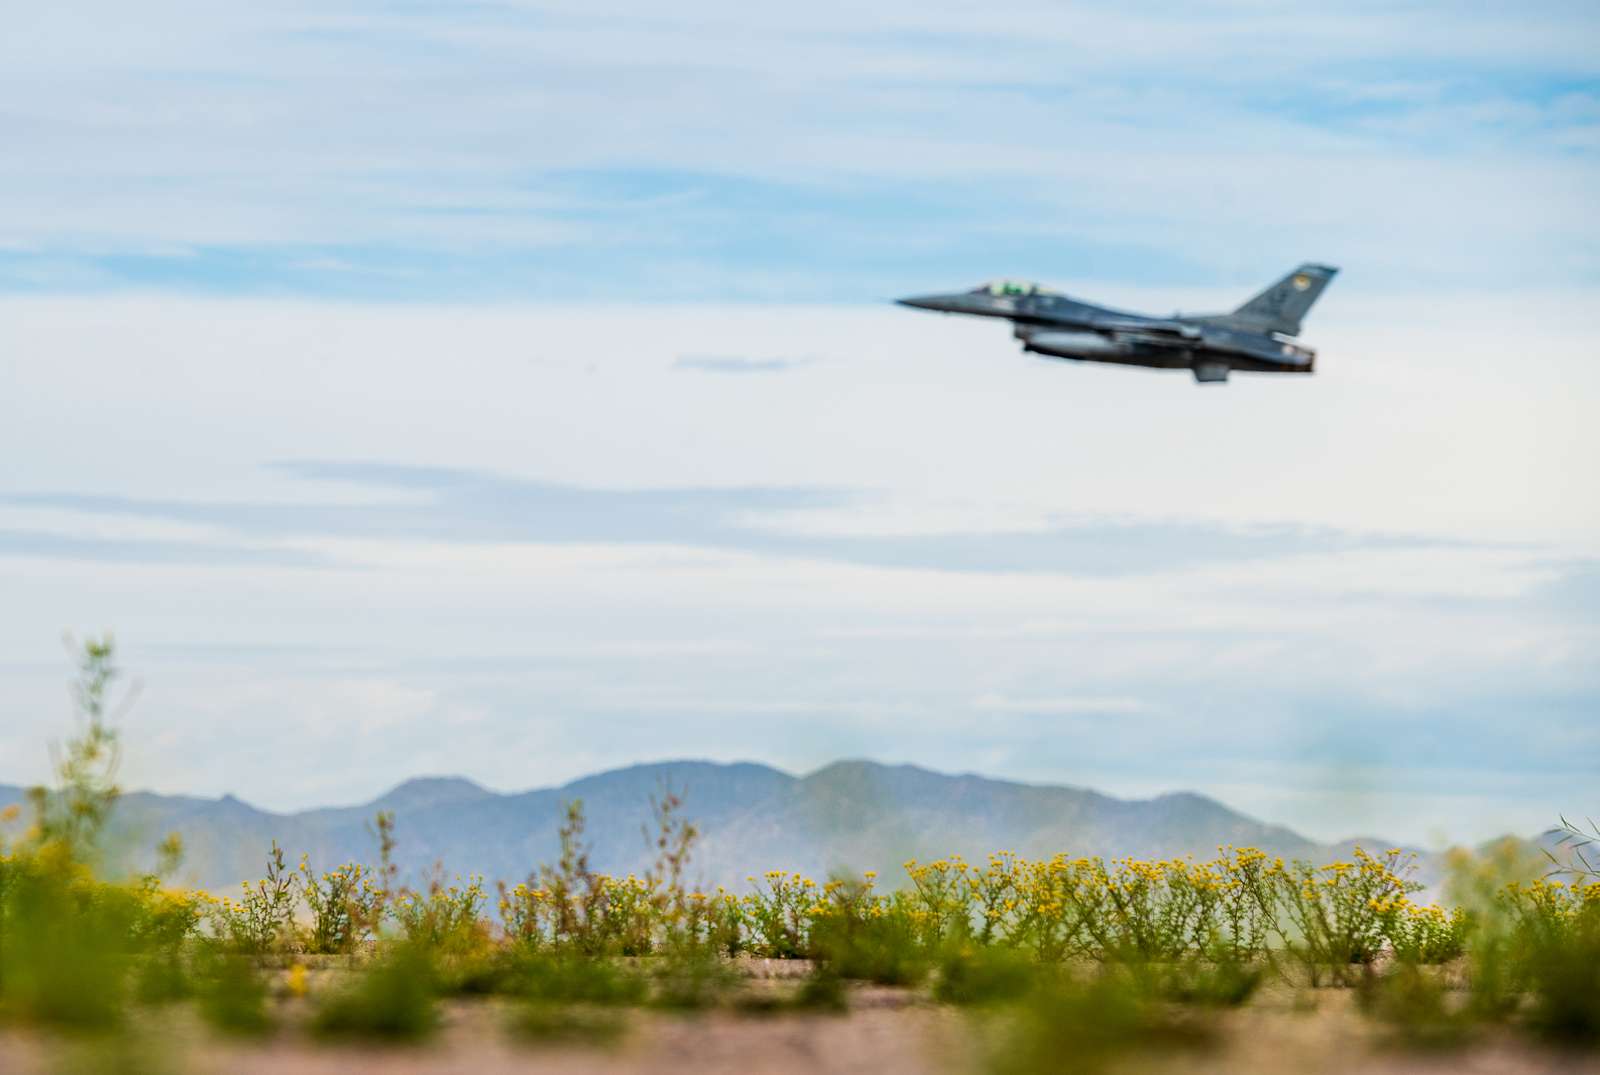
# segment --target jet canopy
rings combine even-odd
[[[1053,293],[1047,289],[1035,283],[1013,280],[997,280],[980,285],[972,290],[971,294],[981,294],[1010,297]]]

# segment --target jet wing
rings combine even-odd
[[[1175,337],[1187,340],[1197,340],[1201,338],[1204,330],[1201,326],[1182,321],[1168,320],[1110,317],[1096,317],[1088,323],[1093,330],[1116,333],[1150,334]]]
[[[1208,326],[1198,326],[1187,322],[1098,319],[1093,325],[1096,330],[1110,333],[1116,338],[1148,347],[1180,349],[1234,355],[1258,361],[1287,366],[1308,366],[1316,356],[1314,350],[1292,342],[1254,333],[1245,333]]]

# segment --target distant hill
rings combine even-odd
[[[1284,827],[1255,820],[1203,795],[1181,792],[1143,800],[1121,799],[1080,788],[1026,784],[861,761],[841,761],[800,778],[760,764],[679,761],[640,765],[593,775],[558,787],[502,795],[458,777],[413,778],[368,804],[284,814],[267,813],[230,796],[215,800],[137,792],[122,797],[116,815],[119,844],[143,850],[174,830],[182,835],[187,850],[182,880],[218,891],[260,876],[269,846],[275,838],[294,862],[304,852],[316,868],[377,858],[372,819],[380,809],[395,814],[401,877],[416,882],[440,862],[452,874],[478,873],[490,880],[519,881],[541,862],[555,861],[564,803],[583,800],[594,869],[615,873],[642,872],[650,860],[645,833],[651,798],[667,787],[684,798],[684,813],[703,833],[690,869],[693,880],[742,887],[746,876],[777,868],[797,869],[819,879],[838,869],[876,870],[891,886],[903,877],[899,866],[908,858],[927,860],[955,853],[979,862],[998,849],[1038,858],[1056,854],[1151,857],[1211,856],[1219,845],[1257,846],[1279,856],[1319,859],[1347,853],[1351,844],[1321,845]],[[22,789],[0,786],[0,805],[20,799]]]

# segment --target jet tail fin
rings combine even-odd
[[[1306,262],[1254,297],[1231,313],[1219,319],[1242,328],[1294,336],[1300,332],[1301,322],[1319,296],[1338,271],[1336,267]]]

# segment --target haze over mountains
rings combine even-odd
[[[1002,848],[1035,858],[1057,854],[1152,857],[1212,856],[1219,845],[1258,846],[1276,855],[1317,859],[1347,853],[1351,843],[1322,845],[1281,826],[1254,820],[1200,794],[1182,792],[1128,801],[1081,788],[1032,785],[862,761],[841,761],[799,778],[762,764],[677,761],[632,766],[579,779],[564,786],[503,795],[456,776],[411,779],[370,803],[285,814],[268,813],[230,796],[215,800],[139,792],[124,795],[117,809],[118,841],[135,848],[152,847],[166,832],[180,832],[187,850],[180,880],[218,890],[258,877],[273,839],[294,859],[305,852],[314,868],[378,858],[371,820],[378,811],[394,812],[397,834],[396,860],[403,879],[416,884],[439,862],[452,874],[480,874],[489,880],[519,881],[540,863],[556,860],[564,803],[582,799],[594,869],[614,873],[641,872],[651,860],[646,834],[652,799],[668,789],[684,798],[683,812],[703,833],[690,869],[692,881],[740,887],[747,876],[775,868],[796,869],[819,879],[838,869],[877,870],[891,887],[903,878],[900,867],[907,858],[930,859],[958,853],[975,862]],[[23,789],[0,786],[0,804],[21,799]],[[1366,838],[1361,843],[1375,849],[1385,842]]]

